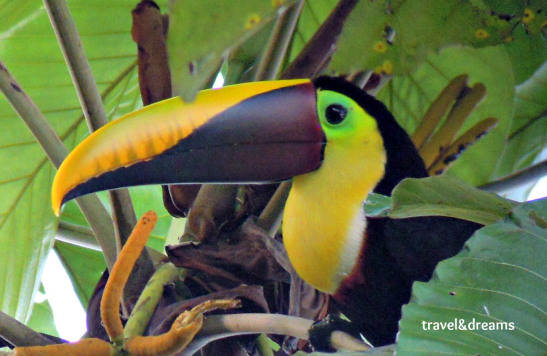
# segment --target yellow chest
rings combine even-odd
[[[290,259],[296,271],[305,281],[319,290],[330,294],[334,293],[344,278],[348,276],[357,260],[363,241],[363,232],[365,228],[366,221],[360,204],[336,209],[332,201],[325,196],[319,196],[303,189],[292,189],[286,207],[283,228],[284,243]]]
[[[319,290],[331,294],[337,290],[344,278],[348,276],[357,261],[363,243],[366,224],[362,203],[368,194],[382,177],[384,160],[382,151],[377,157],[369,152],[364,158],[359,153],[353,156],[344,150],[332,148],[325,152],[326,157],[319,171],[293,178],[293,185],[284,211],[283,228],[284,243],[289,257],[296,271],[305,281]],[[366,165],[367,158],[371,158],[371,165]]]

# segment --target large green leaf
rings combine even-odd
[[[447,84],[449,80],[463,73],[469,75],[471,85],[478,82],[483,83],[487,91],[487,96],[467,119],[460,131],[462,133],[484,118],[493,117],[499,120],[498,126],[465,151],[449,170],[449,174],[454,175],[473,185],[483,184],[494,178],[496,169],[505,147],[512,121],[514,86],[511,62],[504,48],[499,46],[478,49],[453,47],[447,48],[437,55],[430,55],[421,67],[406,76],[395,76],[380,93],[378,97],[387,104],[389,109],[408,132],[412,133],[430,104]]]
[[[295,1],[293,0],[255,0],[242,2],[206,0],[198,1],[185,1],[177,0],[172,3],[170,13],[170,23],[168,40],[169,60],[173,84],[173,92],[187,100],[192,100],[198,90],[202,89],[219,68],[224,58],[228,55],[229,51],[240,45],[270,20],[279,8]]]
[[[24,322],[30,314],[34,292],[37,288],[44,259],[51,248],[57,221],[50,208],[50,187],[54,170],[25,126],[2,95],[0,99],[0,162],[4,168],[0,174],[0,259],[5,262],[0,279],[0,308]],[[69,148],[82,139],[87,133],[77,96],[43,4],[38,0],[23,0],[15,2],[3,2],[0,6],[1,29],[0,36],[0,58],[39,107]],[[129,33],[131,26],[131,10],[135,5],[134,1],[125,0],[114,3],[104,0],[93,1],[71,0],[68,4],[78,28],[100,92],[106,94],[106,105],[110,119],[139,106],[139,94],[134,67],[136,48]]]
[[[547,198],[532,204],[522,205],[514,209],[511,215],[504,220],[481,229],[470,239],[460,254],[439,264],[431,281],[427,283],[414,283],[412,301],[403,308],[403,317],[400,323],[397,354],[409,355],[442,353],[447,354],[494,354],[539,355],[547,350],[547,266],[544,259],[547,254]],[[434,330],[441,327],[427,322],[453,322],[466,328],[461,330],[448,330]],[[485,331],[482,324],[477,329],[476,324],[469,325],[473,322],[487,323]],[[501,330],[503,324],[506,330]]]

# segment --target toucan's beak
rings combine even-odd
[[[188,183],[246,183],[284,180],[317,169],[321,163],[325,139],[317,118],[316,93],[313,84],[308,80],[287,80],[241,84],[214,90],[207,90],[200,92],[193,103],[185,103],[179,98],[173,98],[151,105],[122,117],[101,128],[87,138],[74,149],[59,168],[53,184],[52,201],[54,211],[58,214],[63,203],[74,198],[93,192],[137,185]]]

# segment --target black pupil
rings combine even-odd
[[[339,104],[331,104],[326,108],[325,113],[326,119],[330,124],[334,124],[335,125],[341,123],[345,118],[347,114],[347,109],[343,106]]]

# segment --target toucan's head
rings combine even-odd
[[[388,194],[396,183],[405,176],[423,176],[423,166],[408,137],[382,104],[359,89],[341,79],[323,77],[313,82],[306,80],[291,80],[249,83],[201,91],[193,103],[185,103],[179,98],[171,98],[126,115],[97,130],[74,149],[60,167],[54,181],[52,195],[53,210],[58,214],[63,203],[79,196],[98,191],[145,184],[206,183],[251,183],[279,181],[318,170],[328,158],[328,145],[343,145],[366,149],[361,143],[370,143],[381,146],[386,153],[385,173],[379,174],[378,192]],[[397,173],[403,168],[418,169],[415,174]]]

